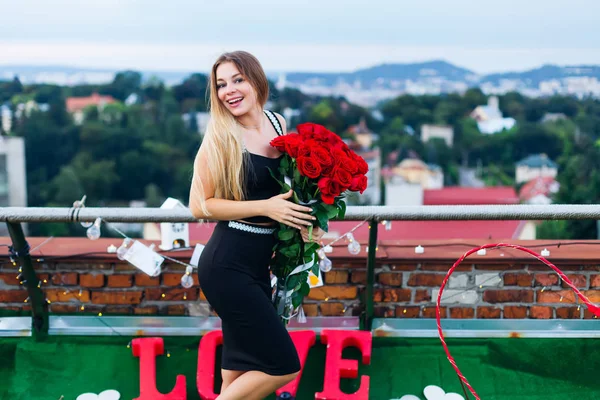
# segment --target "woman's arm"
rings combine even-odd
[[[287,193],[278,195],[266,200],[244,201],[237,201],[214,198],[214,186],[209,175],[206,157],[201,149],[194,163],[194,172],[190,194],[189,207],[193,216],[198,219],[229,220],[237,220],[257,216],[266,216],[280,222],[299,229],[304,225],[310,225],[310,221],[315,218],[309,214],[313,209],[295,204],[287,200],[293,194],[291,190]],[[204,196],[207,211],[211,215],[205,215],[200,204],[200,196]],[[204,190],[202,192],[200,184]]]

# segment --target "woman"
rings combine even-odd
[[[214,63],[209,81],[211,117],[202,144],[195,161],[190,197],[190,209],[195,218],[218,220],[216,227],[200,258],[198,269],[200,286],[207,299],[221,319],[223,336],[221,400],[246,399],[262,399],[294,379],[300,371],[300,362],[291,338],[278,316],[271,300],[269,264],[277,238],[276,231],[279,222],[302,230],[303,239],[308,241],[307,228],[315,218],[310,215],[311,209],[289,201],[292,191],[280,195],[280,187],[268,170],[276,172],[282,155],[269,144],[273,138],[286,133],[285,119],[264,109],[269,93],[267,78],[258,60],[247,52],[239,51],[224,54]],[[322,235],[323,231],[315,231],[313,237],[317,241]]]

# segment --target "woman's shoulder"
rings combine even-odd
[[[287,125],[286,121],[284,117],[278,113],[268,110],[266,110],[268,113],[276,117],[282,129],[283,134],[285,135],[287,132]]]

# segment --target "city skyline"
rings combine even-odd
[[[476,8],[469,0],[458,0],[451,3],[438,0],[428,0],[415,4],[394,4],[381,0],[370,1],[368,8],[361,2],[334,0],[323,2],[310,1],[284,3],[267,0],[246,1],[232,0],[225,6],[206,1],[168,3],[157,0],[136,1],[90,0],[84,3],[73,0],[56,0],[50,4],[27,0],[12,2],[0,0],[4,14],[9,16],[0,27],[0,65],[54,65],[94,68],[176,71],[206,71],[221,52],[242,49],[255,53],[268,71],[293,72],[298,71],[347,72],[384,63],[409,63],[441,59],[481,74],[510,71],[521,71],[547,64],[567,65],[600,64],[600,44],[594,37],[600,37],[600,28],[593,19],[600,11],[600,3],[589,0],[520,2],[515,0],[478,2]]]

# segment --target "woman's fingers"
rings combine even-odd
[[[292,203],[291,206],[294,210],[298,211],[311,213],[313,211],[312,208],[307,207]]]

